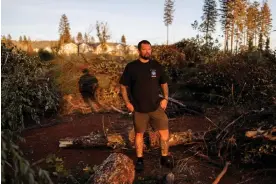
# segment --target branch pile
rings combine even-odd
[[[275,157],[275,153],[276,147],[275,143],[276,139],[276,110],[275,112],[272,106],[268,108],[263,108],[260,110],[255,110],[244,113],[235,118],[233,121],[221,125],[216,134],[209,143],[209,147],[216,148],[215,151],[220,158],[226,161],[229,160],[240,159],[242,163],[260,163],[266,158],[270,158]]]

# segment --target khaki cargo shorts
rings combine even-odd
[[[167,130],[168,128],[168,119],[167,115],[163,109],[159,106],[158,109],[152,112],[146,113],[134,112],[133,119],[135,132],[140,133],[142,133],[146,131],[149,123],[151,126],[155,131],[160,130]]]

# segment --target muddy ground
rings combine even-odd
[[[84,170],[85,167],[93,168],[93,166],[101,164],[112,152],[122,152],[135,161],[135,149],[121,150],[114,150],[107,148],[89,148],[83,149],[59,148],[59,139],[67,137],[76,137],[90,134],[93,131],[103,131],[103,125],[111,131],[120,132],[126,131],[132,124],[130,117],[124,117],[117,113],[98,113],[100,114],[72,115],[56,118],[47,119],[42,123],[48,126],[42,128],[38,127],[29,128],[23,132],[23,136],[27,142],[20,145],[24,154],[31,164],[35,163],[35,165],[50,170],[54,183],[86,183],[91,173]],[[189,150],[193,145],[181,145],[183,146],[171,147],[170,151],[174,157],[176,166],[173,172],[175,175],[175,183],[212,183],[223,168],[211,164],[193,155]],[[221,181],[220,184],[247,183],[274,183],[276,180],[270,176],[266,179],[257,174],[253,175],[251,171],[247,169],[238,169],[233,165],[231,165]],[[212,128],[212,124],[202,117],[187,114],[180,118],[171,119],[169,125],[171,131],[186,131],[190,129],[195,132],[198,131],[206,131]],[[159,176],[158,161],[160,154],[160,150],[146,150],[144,154],[145,160],[145,171],[142,173],[136,173],[136,178],[135,183],[156,183]],[[56,174],[57,169],[50,168],[50,163],[45,160],[50,154],[54,154],[63,160],[61,172],[65,170],[69,172],[64,177],[60,177],[60,174]],[[72,177],[68,177],[71,173]]]

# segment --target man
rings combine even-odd
[[[169,93],[167,82],[168,78],[165,73],[163,67],[156,61],[151,59],[151,46],[150,42],[146,40],[141,40],[138,45],[139,59],[133,61],[127,64],[121,77],[120,82],[122,96],[128,110],[134,114],[133,120],[134,120],[135,139],[136,155],[137,156],[136,167],[136,171],[142,171],[144,166],[143,159],[143,136],[149,122],[151,126],[160,133],[161,160],[161,165],[167,165],[171,161],[168,155],[169,146],[168,145],[169,134],[168,127],[168,118],[165,112],[167,106]],[[164,98],[160,100],[159,93],[160,85],[163,93]],[[129,94],[130,100],[128,97]]]
[[[89,105],[93,111],[97,112],[97,109],[94,108],[92,102],[92,101],[99,105],[96,100],[95,97],[95,92],[97,88],[98,84],[98,80],[97,79],[94,75],[90,74],[88,69],[84,68],[82,72],[83,72],[83,75],[80,77],[79,82],[79,89],[85,103]]]

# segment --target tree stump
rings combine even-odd
[[[92,181],[93,184],[111,184],[109,183],[116,184],[132,184],[135,178],[135,169],[132,159],[121,153],[112,153],[99,167],[95,173],[95,174]]]

